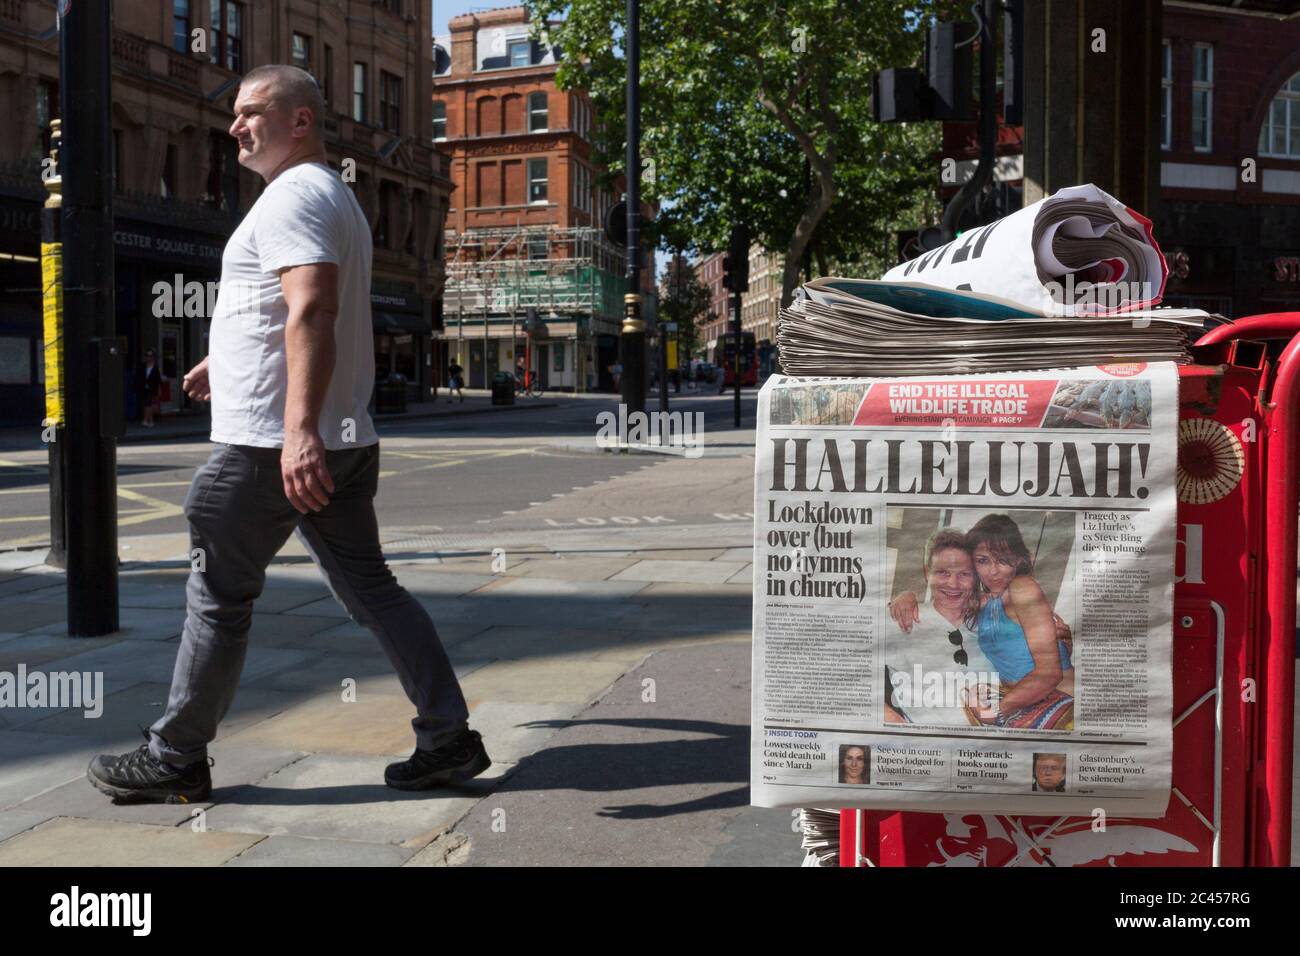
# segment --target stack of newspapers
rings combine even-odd
[[[1222,319],[1200,310],[1153,308],[1162,298],[1168,270],[1146,220],[1094,186],[1070,187],[989,225],[983,226],[892,270],[881,281],[827,277],[805,284],[782,314],[777,336],[783,371],[794,376],[893,376],[1055,368],[1121,363],[1190,361],[1189,346],[1208,324]]]

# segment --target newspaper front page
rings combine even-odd
[[[754,604],[751,800],[760,807],[826,806],[1024,814],[1162,816],[1170,795],[1172,671],[1171,654],[1176,498],[1177,372],[1172,362],[954,377],[770,379],[759,394],[755,487]]]

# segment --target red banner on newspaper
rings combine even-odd
[[[940,427],[991,427],[1036,428],[1041,426],[1058,384],[1058,380],[994,379],[980,381],[944,379],[934,380],[913,379],[905,381],[872,383],[858,410],[852,424],[870,426]]]

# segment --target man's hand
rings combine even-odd
[[[913,592],[905,591],[888,604],[888,610],[895,623],[906,633],[910,633],[913,626],[920,621],[918,596]]]
[[[182,381],[183,391],[193,399],[199,401],[209,401],[211,397],[208,369],[208,358],[207,356],[185,375]]]
[[[326,465],[324,445],[318,433],[310,431],[286,430],[281,460],[282,477],[286,496],[298,511],[306,515],[309,511],[319,512],[329,501],[329,494],[334,493],[335,487]]]

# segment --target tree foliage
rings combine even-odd
[[[939,0],[641,0],[642,157],[653,162],[653,179],[643,174],[643,199],[662,204],[661,220],[647,231],[699,252],[723,248],[731,225],[743,221],[764,248],[785,253],[782,304],[788,303],[806,251],[820,261],[877,269],[892,252],[889,235],[895,229],[918,224],[914,217],[938,181],[938,124],[880,124],[871,119],[871,78],[879,68],[919,64],[926,31],[917,25],[953,5]],[[560,87],[587,89],[597,115],[595,157],[614,177],[624,170],[625,121],[624,0],[526,0],[534,21],[561,50]]]

